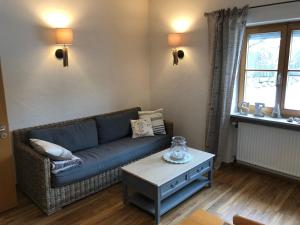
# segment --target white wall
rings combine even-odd
[[[11,130],[15,129],[85,116],[122,109],[139,105],[148,109],[150,102],[148,46],[148,0],[128,0],[124,1],[116,0],[42,0],[0,0],[0,54],[2,62],[9,121]],[[53,23],[49,24],[49,13],[60,12],[67,15],[70,20],[70,25],[74,30],[74,44],[70,47],[69,68],[63,68],[62,63],[53,56],[57,47],[54,43],[52,29]]]
[[[210,84],[208,57],[208,50],[207,23],[203,13],[226,7],[241,6],[246,4],[255,5],[274,2],[280,2],[282,0],[247,0],[243,1],[233,0],[212,0],[208,1],[198,0],[102,0],[42,0],[0,0],[0,55],[2,59],[6,97],[10,127],[12,130],[25,127],[69,119],[111,111],[139,105],[145,108],[154,108],[163,107],[166,111],[166,118],[175,122],[175,133],[186,136],[191,146],[196,147],[204,147],[205,131]],[[74,30],[74,44],[70,47],[69,68],[62,68],[62,62],[56,60],[54,53],[56,47],[53,43],[51,26],[48,22],[47,15],[52,12],[64,12],[70,19],[70,25]],[[176,31],[172,26],[175,21],[182,18],[188,21],[189,25],[186,31],[187,42],[184,48],[186,55],[178,66],[172,66],[171,50],[167,45],[166,37],[168,33]],[[257,12],[251,11],[251,21],[262,20],[258,17],[268,19],[268,15],[276,16],[272,8],[262,8]],[[286,9],[279,11],[287,16],[295,14],[296,10]],[[151,88],[151,106],[150,103],[150,86]]]
[[[222,8],[238,6],[241,7],[248,3],[250,6],[282,1],[268,0],[247,0],[243,1],[233,0],[212,0],[208,1],[194,0],[150,0],[150,33],[151,37],[150,58],[150,73],[151,95],[151,101],[153,108],[165,107],[167,119],[171,120],[175,122],[175,134],[186,136],[190,146],[203,148],[205,145],[206,120],[207,116],[210,85],[208,46],[207,22],[203,12],[210,12]],[[179,19],[186,20],[189,26],[184,30],[187,40],[183,48],[186,54],[185,58],[176,66],[172,65],[171,49],[167,46],[167,34],[180,31],[173,28],[173,22]],[[267,8],[259,9],[260,15],[274,15],[271,10]],[[251,18],[254,19],[258,14],[252,13]],[[298,12],[300,8],[298,3]],[[285,15],[287,10],[285,8]]]

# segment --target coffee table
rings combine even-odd
[[[122,176],[124,196],[123,196],[125,204],[132,203],[155,216],[156,225],[160,223],[160,217],[167,212],[197,192],[205,187],[210,187],[212,183],[213,161],[214,155],[197,149],[189,148],[189,152],[193,157],[192,161],[185,164],[172,164],[163,160],[162,156],[168,149],[134,162],[126,166],[122,167]]]

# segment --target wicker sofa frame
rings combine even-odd
[[[28,142],[28,132],[34,129],[54,127],[62,126],[89,119],[96,117],[94,116],[79,119],[45,125],[22,129],[14,131],[14,145],[16,165],[18,188],[30,197],[33,201],[42,211],[48,215],[52,214],[59,210],[63,207],[76,201],[106,188],[121,181],[121,167],[116,168],[109,170],[97,175],[78,182],[73,183],[62,187],[54,188],[51,186],[51,182],[50,159],[38,153],[31,148]],[[165,122],[168,135],[173,135],[173,124],[169,122]],[[104,114],[101,115],[110,115],[116,113],[123,112],[121,111],[112,113]]]

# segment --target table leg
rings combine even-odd
[[[155,198],[154,205],[155,203],[155,220],[156,224],[159,224],[160,222],[160,217],[161,203],[160,194],[160,190],[158,187],[157,192]]]
[[[128,189],[127,185],[123,182],[123,203],[126,204],[128,203]]]
[[[208,178],[209,182],[208,187],[211,187],[212,186],[213,178],[213,160],[211,160],[211,161],[210,165],[211,163],[211,168],[209,172],[208,173]]]

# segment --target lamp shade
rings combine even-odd
[[[183,43],[183,38],[182,34],[178,33],[172,33],[168,34],[168,45],[171,47],[177,47],[182,45]]]
[[[56,44],[63,45],[72,45],[73,39],[73,30],[70,28],[58,28],[55,30]]]

